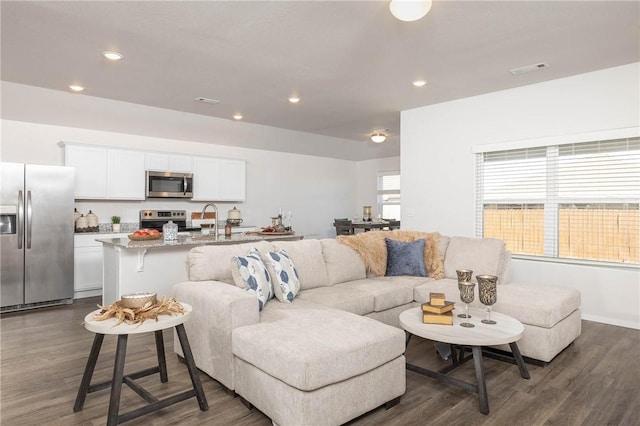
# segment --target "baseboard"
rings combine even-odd
[[[634,329],[640,329],[640,322],[626,321],[613,318],[587,314],[586,315],[583,311],[582,315],[582,319],[585,320],[617,326]]]

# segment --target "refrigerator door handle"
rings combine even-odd
[[[31,249],[32,224],[32,209],[31,194],[31,190],[27,191],[26,215],[26,249]]]
[[[23,249],[24,231],[24,201],[23,194],[22,190],[18,190],[18,208],[17,223],[18,245],[18,249]]]

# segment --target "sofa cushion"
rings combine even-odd
[[[385,237],[387,251],[387,260],[385,276],[396,276],[405,275],[426,277],[427,275],[424,263],[424,255],[425,240],[421,239],[410,242],[404,242],[396,241]]]
[[[245,256],[234,256],[231,258],[232,270],[232,274],[235,285],[246,290],[256,296],[259,302],[259,310],[261,311],[266,303],[273,297],[273,290],[270,276],[258,250],[254,248]]]
[[[354,250],[332,238],[332,239],[321,239],[322,252],[325,262],[328,278],[329,285],[366,278],[366,268],[362,259]]]
[[[451,237],[448,245],[444,262],[444,272],[446,278],[457,278],[456,270],[461,269],[469,269],[473,270],[472,280],[475,280],[475,276],[484,274],[491,275],[495,275],[499,277],[498,283],[502,283],[506,258],[507,254],[504,241],[498,239],[488,238]]]
[[[374,295],[359,291],[353,288],[344,286],[340,284],[329,287],[319,287],[312,289],[304,290],[299,293],[298,298],[304,300],[324,305],[359,315],[364,315],[374,310]]]
[[[311,391],[327,385],[343,381],[367,372],[404,354],[405,336],[402,330],[368,318],[333,309],[308,309],[286,309],[289,316],[286,320],[263,323],[236,328],[232,334],[232,350],[237,357],[295,388],[305,391]],[[297,298],[290,307],[296,307]]]
[[[242,256],[249,252],[254,247],[258,249],[262,254],[273,250],[273,245],[269,242],[263,240],[244,244],[214,245],[208,245],[195,247],[190,250],[187,256],[187,270],[190,281],[199,281],[212,280],[225,282],[230,284],[234,283],[232,275],[230,259],[234,256]]]
[[[380,231],[366,232],[355,235],[335,237],[337,241],[350,247],[357,252],[362,258],[367,268],[367,276],[384,276],[386,271],[387,253],[385,238],[389,238],[398,241],[409,242],[424,238],[426,241],[424,253],[425,265],[428,275],[436,279],[444,278],[444,273],[443,260],[438,251],[439,239],[439,233],[429,233],[410,231],[395,230],[393,231]]]
[[[276,252],[269,252],[267,255],[267,266],[273,282],[272,281],[275,297],[281,302],[286,302],[291,303],[300,289],[299,277],[296,269],[292,261],[289,257],[285,250],[280,250]]]
[[[276,249],[284,249],[288,254],[290,258],[296,266],[299,277],[300,285],[300,289],[309,289],[329,285],[327,273],[320,240],[314,239],[309,240],[287,241],[274,241],[273,244]]]
[[[401,277],[390,277],[370,278],[343,283],[332,287],[334,288],[345,287],[352,288],[366,294],[373,296],[373,307],[372,311],[379,312],[387,310],[413,301],[414,293],[414,286],[421,281],[407,280],[408,277],[405,276]]]

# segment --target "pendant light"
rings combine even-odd
[[[431,8],[432,4],[432,0],[392,0],[389,5],[389,8],[393,16],[399,20],[409,22],[419,20],[427,14]]]

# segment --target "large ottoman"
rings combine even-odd
[[[261,315],[261,323],[237,328],[233,331],[232,350],[236,357],[235,370],[235,391],[254,405],[279,425],[339,425],[403,395],[406,385],[405,362],[405,335],[403,331],[372,319],[298,299],[294,304],[269,303]]]

